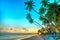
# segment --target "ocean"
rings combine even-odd
[[[17,40],[19,37],[19,40],[32,36],[34,35],[30,34],[24,34],[12,33],[0,33],[0,40]]]

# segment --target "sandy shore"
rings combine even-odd
[[[32,36],[32,37],[24,39],[21,40],[42,40],[44,39],[40,36],[41,37],[37,36]]]
[[[25,36],[21,38],[16,38],[16,40],[45,40],[41,37],[43,36],[38,35],[34,34],[36,35],[31,35]]]
[[[16,38],[16,40],[21,40],[30,38],[34,36],[35,35],[30,35],[32,36],[25,36],[21,38]]]
[[[21,40],[57,40],[55,38],[48,35],[43,35],[39,36],[33,36],[29,38],[23,39]]]

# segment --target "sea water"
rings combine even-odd
[[[7,33],[0,33],[0,40],[9,40],[10,39],[11,40],[16,39],[20,38],[19,39],[23,38],[27,36],[33,36],[30,34],[17,34],[13,33],[15,34]]]

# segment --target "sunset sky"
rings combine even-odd
[[[1,23],[3,27],[4,25],[4,28],[8,27],[7,28],[13,27],[11,28],[18,28],[16,29],[21,28],[32,29],[36,30],[34,29],[38,29],[41,28],[34,25],[35,24],[30,24],[26,18],[26,15],[28,11],[25,10],[25,7],[24,2],[28,0],[0,0],[0,14],[1,18],[0,16],[1,21],[0,19],[0,25]],[[37,15],[34,11],[30,12],[33,14],[31,14],[33,18],[33,19],[40,23],[41,24],[43,23],[38,19],[39,17],[38,13]],[[39,5],[40,1],[41,0],[34,0],[36,7],[34,7],[38,12],[40,5],[40,3]],[[50,0],[50,2],[53,2],[55,0]]]

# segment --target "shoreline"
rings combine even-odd
[[[21,40],[45,40],[40,36],[34,36],[27,38]]]
[[[27,36],[25,36],[21,38],[17,38],[16,40],[21,40],[30,38],[34,36],[34,35],[29,36],[31,35]]]
[[[2,39],[3,40],[57,40],[53,37],[55,36],[47,35],[27,35],[23,36],[19,36],[15,37],[17,36],[5,39]],[[0,40],[1,40],[1,39],[0,39]]]

